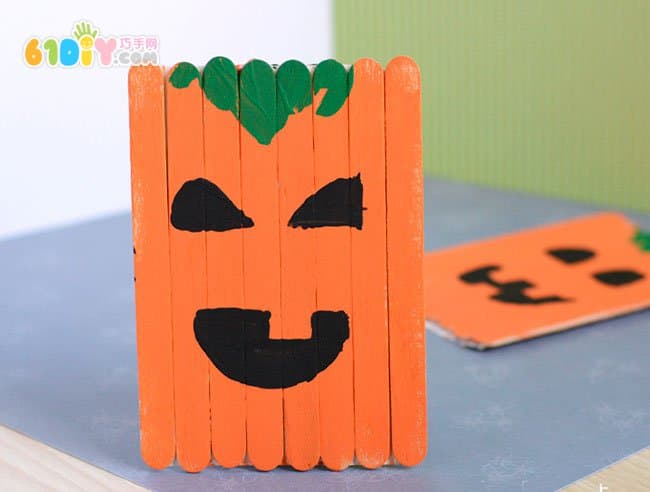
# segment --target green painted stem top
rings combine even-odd
[[[286,124],[289,117],[311,106],[314,95],[325,89],[326,93],[316,111],[317,115],[327,117],[334,115],[340,110],[349,94],[353,84],[354,76],[352,67],[348,70],[339,62],[332,59],[324,60],[317,65],[312,76],[308,67],[299,61],[289,60],[280,65],[276,71],[265,61],[254,59],[245,64],[239,72],[232,61],[224,57],[214,57],[207,63],[202,73],[192,64],[185,62],[178,63],[172,70],[168,80],[175,89],[185,89],[197,78],[208,100],[219,109],[232,112],[246,130],[261,144],[266,145],[270,144],[273,138]]]
[[[637,230],[633,239],[634,241],[641,250],[646,252],[650,252],[650,231]]]
[[[188,87],[194,79],[200,79],[200,72],[193,64],[186,62],[179,62],[173,69],[169,79],[170,82],[174,87],[179,89]]]

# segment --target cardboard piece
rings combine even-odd
[[[425,293],[425,309],[429,328],[470,348],[482,349],[500,346],[650,307],[650,252],[642,233],[622,215],[614,213],[600,213],[585,217],[428,253],[424,257]]]
[[[132,67],[129,77],[134,244],[142,448],[143,459],[154,468],[165,468],[175,459],[184,470],[197,472],[214,462],[225,467],[247,464],[268,471],[284,463],[303,471],[322,463],[331,470],[341,470],[355,462],[372,469],[394,460],[408,466],[421,462],[426,453],[426,406],[422,274],[423,224],[420,77],[417,65],[407,57],[396,57],[384,70],[375,62],[364,58],[349,68],[334,60],[325,60],[312,68],[293,60],[276,67],[255,59],[238,68],[230,60],[216,56],[203,69],[181,62],[165,73],[160,67]]]

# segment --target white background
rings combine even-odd
[[[91,21],[100,31],[99,36],[152,35],[159,37],[160,64],[168,65],[184,60],[203,66],[212,56],[223,55],[240,64],[253,57],[276,63],[293,57],[312,64],[332,55],[331,9],[329,0],[222,1],[175,0],[171,1],[22,1],[4,5],[0,23],[0,193],[0,239],[127,210],[130,206],[127,68],[48,68],[28,68],[23,61],[24,43],[32,36],[42,38],[71,36],[74,24],[81,20]]]

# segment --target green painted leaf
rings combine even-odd
[[[299,61],[293,60],[285,61],[276,71],[277,95],[277,108],[276,133],[284,127],[290,115],[297,114],[312,103],[311,73],[308,67]]]
[[[261,144],[268,146],[276,132],[276,98],[275,75],[270,65],[262,60],[252,60],[242,67],[240,75],[240,120],[245,129]]]
[[[637,230],[633,239],[634,241],[641,250],[644,251],[650,252],[650,232],[639,230]]]
[[[182,62],[175,66],[170,77],[170,84],[179,89],[187,87],[197,78],[207,98],[216,108],[232,112],[242,125],[260,144],[268,145],[276,134],[285,126],[290,116],[298,113],[313,104],[313,95],[325,88],[326,92],[315,114],[326,117],[334,115],[343,105],[351,90],[354,78],[352,67],[348,72],[342,64],[332,59],[319,63],[314,72],[312,89],[312,76],[308,67],[299,61],[291,60],[283,63],[275,73],[269,64],[261,60],[251,60],[241,70],[238,78],[237,69],[230,59],[223,57],[214,57],[207,63],[201,75],[195,66],[186,62]]]
[[[349,73],[341,63],[333,59],[329,59],[319,63],[314,72],[314,79],[313,86],[314,94],[318,94],[321,89],[328,89],[315,114],[322,116],[332,116],[342,107],[352,87],[353,81],[353,68],[351,67]]]
[[[180,62],[174,67],[169,80],[173,87],[179,89],[188,87],[194,79],[199,79],[200,82],[200,72],[193,64],[186,62]]]
[[[238,103],[238,77],[237,70],[234,64],[230,59],[222,57],[214,57],[206,65],[203,71],[203,89],[207,99],[219,109],[232,112],[235,117],[239,118]]]

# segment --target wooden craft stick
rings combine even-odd
[[[195,340],[193,328],[195,313],[207,305],[206,264],[206,233],[201,231],[195,232],[180,229],[170,222],[169,231],[172,287],[173,345],[177,461],[184,470],[192,472],[199,471],[209,464],[211,459],[210,437],[209,361]],[[202,96],[199,71],[190,63],[180,63],[170,70],[166,83],[168,170],[168,198],[171,216],[174,197],[186,182],[196,180],[204,175]],[[205,209],[196,212],[204,217],[178,217],[190,223],[205,222]]]
[[[289,227],[288,219],[314,191],[314,170],[311,73],[305,65],[295,60],[282,63],[276,74],[278,106],[284,108],[289,116],[285,125],[277,135],[280,203],[280,233],[282,276],[282,308],[283,338],[296,339],[307,339],[312,336],[311,315],[316,309],[316,277],[315,230]],[[318,403],[318,383],[316,379],[283,389],[284,407],[285,455],[288,464],[299,470],[306,470],[317,465],[320,457],[320,429]],[[311,360],[315,365],[318,355],[315,344]]]
[[[363,185],[363,225],[361,231],[352,230],[352,297],[354,345],[354,383],[355,445],[357,461],[366,468],[378,468],[387,461],[390,451],[390,418],[388,350],[387,276],[386,267],[386,211],[384,115],[384,74],[382,66],[370,59],[361,59],[354,64],[354,80],[349,101],[350,175],[360,174]]]
[[[423,253],[423,199],[420,74],[417,65],[409,57],[397,57],[388,64],[385,74],[387,220],[387,239],[390,363],[390,378],[392,450],[394,456],[401,465],[411,466],[420,462],[426,454],[426,408],[424,320],[422,259]]]
[[[255,223],[254,227],[245,230],[243,254],[244,264],[244,299],[246,308],[270,312],[270,338],[282,339],[282,324],[280,278],[280,232],[277,155],[277,139],[272,138],[276,117],[276,95],[275,74],[268,64],[260,60],[252,60],[241,69],[239,82],[240,90],[242,201],[244,211]],[[256,387],[249,384],[246,388],[246,418],[248,459],[259,470],[271,470],[282,462],[284,450],[282,388],[272,389]],[[246,375],[247,381],[258,375],[251,373],[260,369],[250,364],[253,355],[247,347]]]
[[[115,492],[148,492],[148,490],[109,472],[42,443],[10,429],[0,425],[0,491],[23,492],[39,491],[62,492],[99,490]]]
[[[139,66],[130,68],[128,80],[131,147],[131,168],[134,276],[137,286],[135,290],[141,438],[141,451],[144,461],[153,468],[160,469],[170,466],[175,456],[173,393],[172,336],[167,199],[164,81],[163,68],[155,66]]]
[[[347,98],[340,104],[333,104],[334,98],[341,94],[348,95],[348,74],[344,67],[336,60],[327,60],[318,64],[313,74],[314,98],[314,139],[315,185],[317,190],[337,179],[350,177],[348,138],[348,103]],[[352,463],[354,455],[353,359],[352,338],[351,333],[336,360],[318,376],[321,437],[321,458],[326,467],[335,470],[344,469]],[[317,310],[344,311],[352,320],[351,268],[351,235],[350,226],[338,227],[319,227],[316,231],[316,246]]]
[[[205,178],[218,187],[237,207],[241,207],[241,194],[239,126],[239,99],[238,74],[235,65],[227,58],[215,57],[206,64],[203,73],[203,109]],[[242,384],[226,377],[214,365],[210,363],[210,398],[212,455],[219,465],[228,468],[238,466],[243,462],[246,451],[246,421],[245,390]],[[243,235],[241,227],[230,230],[208,233],[206,238],[207,258],[207,308],[243,307],[243,264],[242,259]],[[244,366],[244,352],[241,356],[241,366]]]

